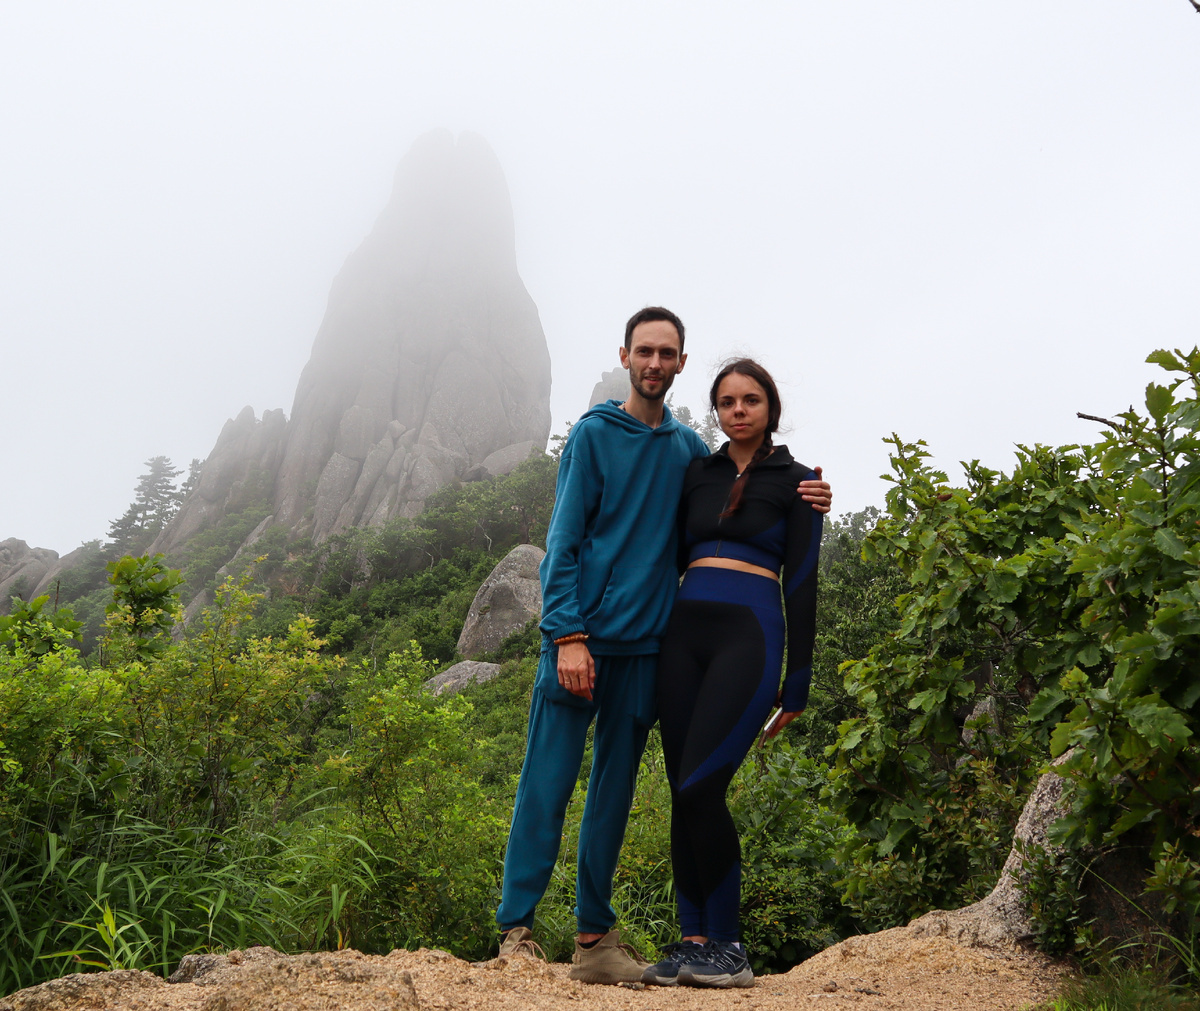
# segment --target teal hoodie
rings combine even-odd
[[[665,406],[662,425],[653,429],[620,409],[620,401],[610,400],[589,410],[572,428],[560,459],[555,503],[547,537],[547,553],[539,568],[544,602],[540,628],[549,641],[581,630],[589,634],[588,647],[596,655],[657,653],[677,589],[676,546],[676,516],[686,469],[692,459],[709,454],[706,444],[691,428],[676,421]]]

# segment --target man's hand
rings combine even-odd
[[[797,491],[805,501],[811,503],[814,510],[823,513],[829,513],[831,508],[832,496],[830,485],[821,479],[823,469],[819,466],[814,468],[818,480],[806,480],[799,484]]]
[[[595,666],[593,658],[585,643],[580,640],[563,644],[558,649],[557,673],[560,684],[571,693],[592,701],[592,693],[595,683]]]

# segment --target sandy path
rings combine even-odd
[[[785,974],[762,976],[751,989],[705,990],[685,987],[593,986],[569,981],[567,966],[519,956],[473,965],[438,950],[396,951],[381,957],[346,951],[286,956],[262,947],[223,956],[199,956],[205,964],[192,981],[170,984],[146,972],[119,972],[69,976],[0,999],[0,1011],[398,1011],[553,1011],[585,1007],[602,1011],[671,1011],[684,1008],[771,1011],[844,1008],[921,1011],[1026,1011],[1055,995],[1065,969],[1038,954],[963,947],[942,938],[913,938],[907,927],[845,940]]]

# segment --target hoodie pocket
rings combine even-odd
[[[676,571],[672,565],[636,563],[620,564],[614,566],[602,598],[592,614],[585,617],[588,631],[599,638],[617,641],[631,641],[663,635],[678,584]]]

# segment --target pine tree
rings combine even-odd
[[[179,489],[179,502],[182,503],[194,489],[198,484],[203,463],[199,458],[193,458],[189,467],[188,476],[181,485]]]
[[[145,462],[148,471],[139,478],[135,490],[135,500],[121,517],[110,525],[109,534],[112,549],[119,554],[135,553],[147,546],[149,540],[165,526],[178,510],[184,493],[175,486],[175,480],[182,471],[175,468],[167,456],[156,456]]]
[[[135,493],[135,502],[144,505],[147,529],[157,532],[161,530],[177,511],[181,500],[175,481],[182,470],[175,467],[167,456],[155,456],[145,463],[150,470],[140,477]]]

